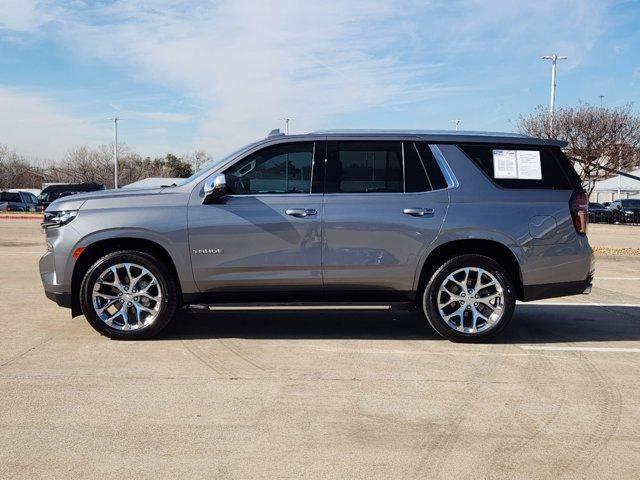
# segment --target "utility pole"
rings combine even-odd
[[[117,132],[118,126],[118,120],[117,116],[112,118],[114,125],[114,189],[118,189],[118,136]]]
[[[620,172],[621,172],[622,150],[622,144],[619,144],[618,149],[618,168],[617,189],[617,199],[621,199],[621,176]]]
[[[556,90],[556,77],[557,61],[560,60],[567,59],[567,56],[560,56],[555,54],[548,56],[542,56],[541,59],[550,60],[552,61],[551,84],[550,106],[549,110],[550,116],[551,130],[553,133],[553,120],[555,104]]]
[[[455,124],[455,131],[459,131],[459,125],[461,124],[462,120],[458,119],[451,120],[451,122]]]
[[[285,135],[289,135],[289,123],[294,119],[292,118],[282,118],[281,121],[282,119],[285,123]]]

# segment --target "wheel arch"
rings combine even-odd
[[[174,278],[178,287],[178,298],[182,303],[182,294],[180,278],[177,271],[175,264],[170,254],[163,246],[156,242],[145,238],[133,237],[118,237],[116,238],[106,238],[95,241],[86,246],[77,260],[74,265],[71,283],[71,289],[72,295],[71,302],[72,316],[76,316],[82,313],[80,305],[80,286],[83,278],[88,268],[100,258],[110,253],[122,250],[135,250],[150,254],[160,260],[168,267]]]
[[[524,296],[522,274],[519,261],[513,251],[504,244],[494,240],[482,239],[461,239],[450,241],[442,244],[433,249],[426,258],[420,271],[420,275],[417,286],[416,293],[421,292],[433,272],[448,259],[458,255],[469,254],[474,254],[483,255],[493,259],[504,267],[511,277],[516,287],[517,300],[522,300]]]

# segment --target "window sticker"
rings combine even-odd
[[[540,151],[528,150],[517,150],[517,165],[518,179],[529,180],[542,180],[542,173],[540,155]]]
[[[493,156],[494,178],[499,179],[513,179],[518,178],[517,167],[517,156],[515,150],[493,150]]]

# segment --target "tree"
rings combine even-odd
[[[630,170],[638,165],[640,146],[640,118],[634,111],[631,104],[616,107],[596,106],[586,103],[582,103],[575,107],[566,107],[556,110],[553,119],[553,127],[549,112],[540,105],[531,115],[518,117],[517,126],[519,132],[540,138],[556,138],[567,141],[568,145],[564,150],[569,159],[580,164],[576,167],[585,189],[590,196],[596,181],[611,176],[611,170]]]
[[[175,154],[167,153],[164,159],[161,160],[163,168],[167,176],[174,177],[186,178],[192,175],[193,173],[191,165],[187,162],[178,158]]]
[[[17,188],[28,188],[38,186],[33,184],[34,178],[39,178],[43,175],[39,171],[38,167],[32,166],[21,156],[14,151],[10,150],[5,146],[0,144],[0,189]]]

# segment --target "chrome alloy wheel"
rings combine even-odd
[[[100,274],[94,284],[92,294],[92,305],[98,317],[111,328],[122,331],[137,330],[151,325],[158,316],[162,301],[162,293],[158,279],[147,269],[134,263],[120,263],[109,267]]]
[[[437,298],[438,311],[449,327],[459,332],[469,334],[476,334],[489,330],[498,324],[503,315],[505,301],[503,287],[494,275],[483,269],[475,267],[468,267],[457,270],[446,277],[439,287]]]

